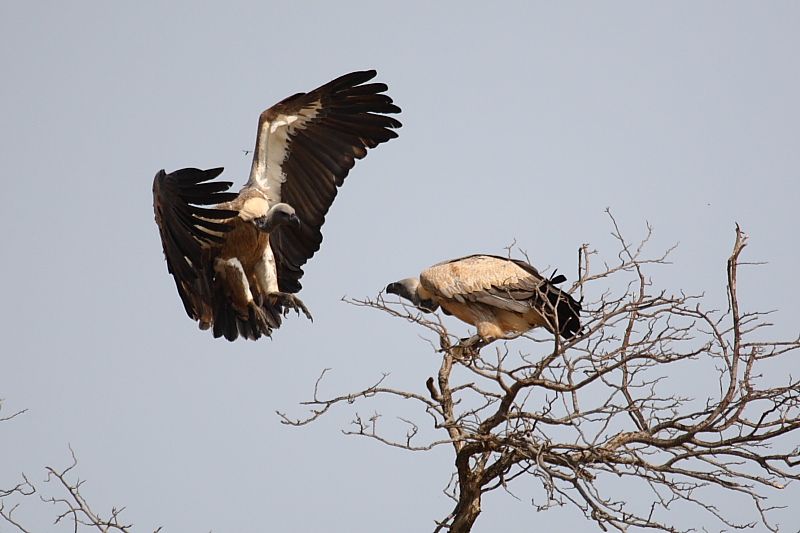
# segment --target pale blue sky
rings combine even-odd
[[[515,239],[538,267],[556,267],[574,281],[578,246],[589,242],[611,261],[616,254],[604,208],[610,207],[628,236],[642,237],[647,220],[655,227],[654,253],[680,240],[673,266],[652,272],[660,287],[707,293],[711,307],[725,308],[724,275],[737,221],[751,237],[743,259],[768,263],[743,270],[741,293],[747,309],[775,309],[773,337],[793,337],[798,329],[800,287],[796,284],[800,185],[800,6],[792,2],[569,2],[315,2],[135,3],[5,1],[0,7],[0,156],[5,207],[0,214],[3,363],[0,382],[5,414],[27,408],[27,414],[1,425],[0,486],[9,486],[22,470],[39,480],[44,465],[67,466],[69,442],[81,460],[78,471],[97,510],[126,505],[125,518],[141,531],[321,531],[427,531],[452,508],[441,492],[452,468],[450,449],[414,455],[340,433],[353,414],[345,408],[306,428],[280,426],[275,410],[298,414],[322,368],[331,367],[328,392],[347,392],[369,384],[383,372],[391,372],[389,385],[421,392],[438,363],[414,327],[376,312],[344,304],[341,297],[374,297],[383,286],[439,261],[471,253],[499,253]],[[241,186],[246,180],[259,112],[279,100],[353,70],[376,68],[402,112],[400,136],[357,164],[328,215],[321,252],[306,267],[302,297],[316,321],[290,317],[271,341],[229,343],[200,331],[185,314],[163,259],[151,204],[151,180],[158,169],[225,166],[223,177]],[[571,509],[536,514],[523,487],[518,501],[501,492],[487,497],[474,532],[597,530]],[[800,523],[797,507],[782,515],[786,524]],[[450,320],[454,333],[468,329]]]

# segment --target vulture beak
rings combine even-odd
[[[400,293],[401,288],[400,284],[396,282],[394,282],[389,284],[386,288],[386,292],[390,294],[401,295],[401,291]]]
[[[386,288],[387,294],[394,294],[409,301],[422,312],[428,313],[435,312],[439,306],[438,302],[428,299],[421,299],[418,292],[419,282],[415,279],[408,279],[390,283]]]
[[[300,220],[297,216],[296,214],[292,213],[289,217],[287,223],[294,226],[298,228],[302,228],[302,224]]]

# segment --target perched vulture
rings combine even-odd
[[[212,328],[214,337],[258,339],[280,326],[282,317],[291,309],[310,315],[302,301],[293,294],[301,290],[302,267],[320,247],[325,216],[350,169],[373,148],[396,137],[400,122],[386,114],[400,113],[382,83],[368,83],[376,74],[374,70],[346,74],[308,93],[298,93],[274,105],[260,115],[250,177],[239,193],[226,192],[233,183],[212,180],[224,170],[187,168],[167,174],[163,169],[156,174],[153,185],[154,209],[168,268],[173,277],[187,313],[203,329]]]
[[[514,338],[536,327],[544,327],[553,334],[557,333],[568,340],[581,330],[579,314],[582,306],[568,294],[555,286],[567,279],[561,275],[547,280],[531,265],[523,261],[488,255],[473,255],[440,263],[423,271],[419,278],[407,278],[388,285],[385,292],[398,295],[410,301],[423,312],[432,312],[441,307],[446,314],[453,315],[477,328],[477,334],[466,342],[470,345],[485,345],[497,339],[509,339]]]

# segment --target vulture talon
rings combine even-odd
[[[256,327],[254,331],[261,334],[271,337],[272,329],[280,326],[279,319],[270,320],[270,317],[262,307],[251,301],[249,304],[251,323],[253,323]]]
[[[297,297],[290,293],[276,292],[270,294],[269,297],[275,304],[281,306],[283,309],[283,316],[286,317],[292,308],[294,309],[299,317],[301,310],[307,318],[313,322],[313,318],[304,303]]]
[[[460,339],[460,345],[465,348],[473,349],[478,351],[493,341],[494,339],[490,338],[485,340],[478,335],[474,335],[468,338],[464,338]]]
[[[473,361],[479,357],[480,351],[487,343],[476,335],[469,338],[461,339],[459,343],[451,348],[453,353],[460,361],[468,363]]]

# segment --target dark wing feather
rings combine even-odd
[[[238,194],[226,192],[233,183],[227,182],[210,182],[224,170],[220,168],[206,170],[187,168],[167,174],[163,169],[154,177],[153,192],[155,215],[169,272],[173,275],[178,291],[188,315],[195,320],[200,319],[211,298],[212,270],[206,250],[224,240],[224,234],[233,227],[224,221],[237,215],[237,211],[198,207],[208,205],[214,205],[235,199]]]
[[[532,307],[538,309],[544,316],[549,317],[550,322],[554,325],[558,325],[559,334],[567,340],[581,331],[580,314],[583,306],[569,294],[555,286],[567,280],[565,276],[553,273],[553,277],[549,280],[542,277],[533,266],[524,261],[513,259],[512,261],[530,274],[532,279],[540,279],[535,289],[532,289],[530,299]],[[520,287],[519,296],[523,296],[528,289],[527,287]],[[552,310],[555,310],[555,321],[552,316]]]
[[[377,74],[374,70],[348,74],[334,80],[309,93],[301,93],[288,98],[271,108],[269,112],[288,114],[319,102],[320,108],[313,120],[302,128],[297,128],[289,138],[288,155],[281,166],[287,178],[281,187],[280,200],[294,207],[302,223],[302,228],[282,226],[271,234],[270,241],[276,260],[279,287],[281,291],[295,293],[301,289],[302,267],[320,247],[322,239],[321,227],[340,186],[357,160],[365,156],[369,149],[398,136],[394,129],[401,127],[401,122],[387,115],[401,111],[384,92],[389,88],[383,83],[364,84]]]
[[[582,308],[581,304],[570,295],[555,285],[567,280],[563,275],[554,276],[552,280],[543,277],[536,268],[524,261],[493,256],[501,260],[511,261],[526,272],[528,276],[502,286],[494,286],[487,290],[474,292],[468,295],[470,300],[487,304],[502,309],[517,313],[524,313],[531,309],[535,309],[554,326],[558,325],[559,333],[565,338],[570,338],[580,331],[580,312]]]

